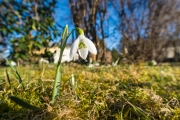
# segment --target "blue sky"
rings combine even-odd
[[[55,17],[55,22],[56,22],[62,26],[65,26],[67,23],[69,27],[69,31],[73,29],[74,29],[73,19],[72,21],[71,17],[70,8],[68,1],[69,0],[58,0],[57,8],[55,10],[54,19]],[[113,48],[117,48],[118,50],[117,46],[119,43],[119,41],[121,37],[120,33],[118,33],[116,26],[118,26],[118,21],[116,17],[115,17],[116,15],[114,10],[110,7],[108,9],[109,12],[108,19],[109,22],[108,23],[109,27],[107,28],[109,32],[107,33],[109,33],[109,37],[105,39],[107,48],[111,49]],[[6,57],[8,56],[10,51],[8,50],[11,49],[9,45],[7,49],[5,52],[5,54],[0,54],[0,58],[2,57]],[[68,43],[72,43],[72,37],[70,37],[68,41]],[[54,42],[59,42],[57,41],[61,38],[59,38]],[[15,36],[18,37],[18,35]]]
[[[57,5],[57,9],[56,7],[54,18],[55,16],[55,22],[59,23],[61,26],[65,26],[67,23],[69,27],[69,30],[75,29],[74,28],[73,22],[71,18],[70,7],[68,1],[69,0],[59,0]],[[121,36],[118,32],[116,27],[118,22],[115,16],[116,16],[115,11],[111,8],[109,6],[108,10],[110,15],[107,15],[109,20],[109,27],[107,28],[109,31],[109,37],[105,39],[106,42],[106,46],[111,49],[113,48],[117,48],[117,46],[119,43],[119,41]],[[71,36],[68,41],[70,44],[72,40]]]

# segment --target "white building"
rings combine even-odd
[[[60,48],[58,47],[53,47],[49,48],[44,48],[38,51],[35,51],[32,53],[40,55],[43,54],[45,54],[45,51],[51,52],[53,56],[52,55],[53,61],[53,63],[57,64],[59,59],[60,53]],[[64,50],[63,53],[62,59],[61,62],[62,63],[66,62],[75,61],[79,59],[79,55],[77,53],[76,56],[72,59],[71,60],[69,55],[70,53],[70,45],[67,45]]]
[[[63,54],[62,58],[61,63],[68,62],[72,61],[72,58],[71,60],[69,55],[70,53],[70,46],[66,46],[63,52]],[[57,47],[53,50],[51,48],[52,52],[53,54],[54,52],[53,57],[55,65],[57,63],[58,63],[59,58],[60,54],[60,49],[61,48]],[[77,53],[76,55],[73,59],[73,61],[75,61],[79,59],[79,55]]]

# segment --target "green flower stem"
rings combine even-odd
[[[63,52],[65,47],[63,45],[61,49],[63,50],[60,51],[60,55],[56,70],[56,74],[53,88],[52,100],[53,104],[55,100],[55,97],[56,99],[59,93],[61,78],[61,63]]]
[[[64,49],[65,49],[67,40],[69,37],[76,29],[74,29],[71,31],[72,32],[68,34],[68,27],[67,24],[63,32],[62,39],[62,43],[60,47],[61,51],[60,49],[60,53],[59,60],[57,65],[55,79],[53,89],[52,99],[52,103],[54,103],[55,102],[55,98],[57,98],[59,94],[61,79],[61,62]]]
[[[58,95],[60,87],[61,77],[61,71],[60,73],[61,64],[57,67],[56,72],[56,74],[53,88],[52,101],[54,104],[55,99]]]

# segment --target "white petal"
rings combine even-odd
[[[73,58],[76,54],[78,47],[79,42],[79,38],[77,38],[72,45],[70,51],[70,59],[74,59]]]
[[[90,52],[96,55],[97,54],[97,50],[93,42],[84,36],[83,40],[87,47]]]
[[[82,48],[84,49],[78,49],[79,55],[84,59],[86,59],[88,54],[88,49],[86,48]]]

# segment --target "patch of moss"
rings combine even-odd
[[[124,65],[112,67],[105,66],[96,68],[90,68],[72,63],[63,65],[63,73],[59,97],[54,105],[50,105],[56,66],[51,64],[45,65],[41,65],[21,66],[17,68],[21,75],[25,87],[25,91],[19,86],[17,77],[10,68],[1,68],[0,79],[3,83],[0,90],[0,106],[1,104],[0,113],[1,119],[36,119],[65,119],[98,119],[102,120],[107,119],[179,119],[180,109],[179,101],[180,97],[180,68],[173,66],[155,66],[133,65]],[[18,105],[9,99],[8,100],[8,95],[12,95],[22,99],[32,105],[42,108],[42,111],[34,112],[26,109]],[[77,88],[75,92],[68,83],[73,73],[77,83]],[[8,70],[11,86],[9,84],[6,75],[5,69]]]

